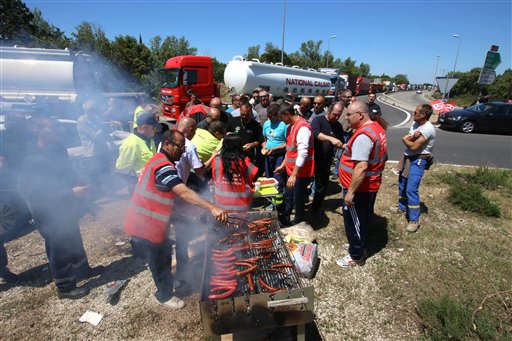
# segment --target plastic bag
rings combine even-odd
[[[295,267],[302,276],[306,278],[312,278],[315,273],[318,261],[318,245],[313,243],[300,243],[290,242],[286,244],[291,255]]]

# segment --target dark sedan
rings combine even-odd
[[[512,103],[492,102],[473,105],[463,109],[459,109],[449,112],[444,115],[440,116],[439,120],[442,128],[455,129],[465,133],[472,133],[476,131],[512,133]]]

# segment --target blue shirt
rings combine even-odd
[[[280,146],[286,143],[286,134],[287,126],[284,122],[280,121],[273,123],[269,120],[264,123],[262,131],[266,141],[266,149],[275,148]]]

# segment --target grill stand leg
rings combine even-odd
[[[306,341],[305,334],[305,324],[299,324],[301,325],[297,325],[297,341]]]

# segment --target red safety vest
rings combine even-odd
[[[171,191],[167,192],[163,192],[157,189],[154,181],[155,177],[155,171],[163,166],[170,165],[174,167],[174,164],[162,153],[158,152],[151,158],[145,166],[139,178],[126,215],[124,231],[128,234],[156,243],[162,243],[166,238],[167,230],[173,209],[175,194]]]
[[[286,143],[286,149],[285,164],[286,170],[288,175],[291,175],[295,166],[296,161],[298,154],[297,144],[296,139],[298,132],[300,128],[305,126],[311,131],[311,127],[307,121],[303,118],[299,117],[298,121],[294,124],[289,126],[287,130]],[[297,175],[298,178],[308,178],[314,176],[314,153],[313,134],[311,134],[309,142],[308,151],[308,155],[303,165]]]
[[[372,123],[364,125],[358,128],[348,142],[346,148],[341,157],[341,160],[339,168],[339,175],[343,188],[349,188],[352,176],[354,166],[354,162],[351,160],[353,143],[356,137],[362,134],[366,135],[373,141],[374,145],[369,157],[366,175],[357,192],[377,192],[379,189],[381,184],[382,172],[385,167],[385,163],[387,159],[387,145],[385,131],[377,122],[372,121]]]
[[[256,166],[252,165],[248,157],[239,162],[239,166],[243,171],[239,174],[235,174],[231,185],[224,176],[224,170],[220,156],[217,156],[213,164],[212,171],[212,177],[215,187],[215,196],[216,204],[230,213],[243,213],[248,211],[252,201],[254,189],[252,187],[252,182],[258,170]]]

